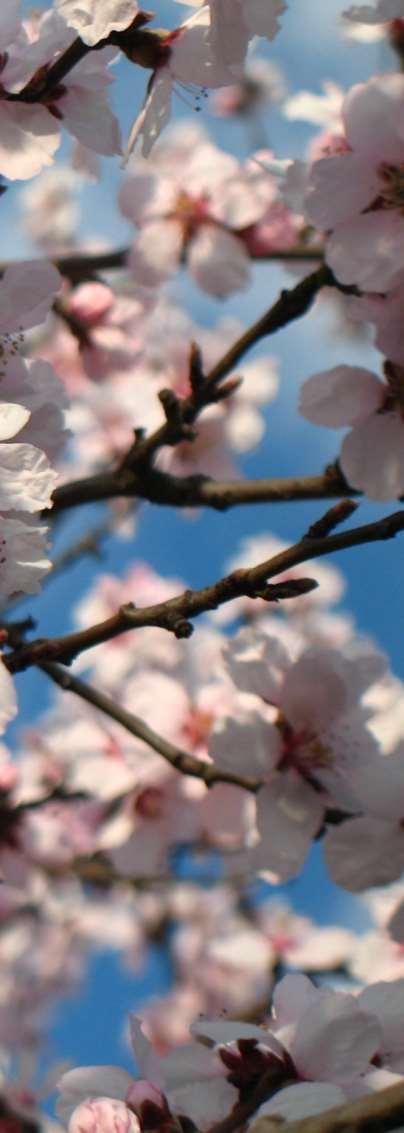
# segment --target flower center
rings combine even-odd
[[[198,224],[208,220],[208,212],[209,198],[207,194],[202,193],[198,196],[194,197],[183,189],[177,195],[173,211],[170,215],[180,222],[182,226],[184,245],[192,238],[196,231]]]
[[[299,771],[304,777],[310,780],[313,772],[330,766],[333,761],[333,752],[329,745],[315,733],[305,729],[296,732],[287,721],[280,714],[276,725],[281,733],[282,741],[281,755],[278,767],[284,770],[292,767]]]
[[[12,333],[4,333],[0,335],[0,377],[3,376],[8,360],[12,357],[18,356],[24,343],[24,335],[22,330]]]
[[[164,813],[164,793],[161,789],[154,787],[149,787],[144,789],[135,801],[135,809],[137,814],[144,818],[153,820],[163,817]]]
[[[194,748],[201,744],[206,742],[210,734],[213,723],[213,714],[208,711],[194,707],[191,710],[184,726],[184,736],[189,745]]]

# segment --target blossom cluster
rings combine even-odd
[[[253,52],[281,35],[289,17],[285,0],[187,0],[190,16],[171,0],[172,27],[162,30],[135,0],[54,0],[39,12],[23,13],[17,0],[3,0],[0,15],[0,198],[17,182],[29,182],[20,193],[25,235],[40,257],[2,266],[0,284],[0,648],[0,731],[16,716],[16,696],[11,673],[32,663],[62,687],[47,709],[0,758],[0,1129],[6,1133],[210,1133],[224,1120],[237,1133],[267,1114],[293,1121],[403,1082],[404,904],[404,687],[375,643],[359,634],[352,617],[338,606],[345,587],[343,576],[323,555],[325,538],[350,513],[345,502],[309,529],[293,556],[275,533],[249,534],[230,553],[204,619],[188,642],[190,623],[165,617],[181,592],[197,601],[181,577],[165,577],[136,557],[118,578],[102,570],[72,613],[81,649],[61,654],[73,671],[54,664],[59,642],[26,643],[31,618],[13,621],[13,603],[38,591],[50,569],[47,526],[75,488],[76,501],[103,500],[107,528],[133,538],[142,500],[180,503],[188,520],[195,520],[193,489],[214,487],[223,512],[243,488],[257,499],[326,498],[336,490],[382,502],[404,495],[404,77],[400,69],[372,77],[345,92],[329,80],[321,93],[289,91],[275,64]],[[373,325],[381,372],[341,361],[306,378],[300,391],[299,412],[310,424],[347,429],[336,463],[317,478],[243,482],[242,462],[269,434],[266,475],[271,458],[271,409],[287,375],[266,343],[259,357],[244,358],[251,346],[307,311],[323,287],[342,328],[362,343]],[[128,970],[140,972],[155,941],[168,947],[172,976],[170,989],[129,1016],[129,1038],[140,1076],[116,1066],[52,1067],[40,1082],[46,1026],[54,1004],[84,979],[92,951],[115,950]],[[316,842],[332,882],[359,899],[366,929],[319,925],[292,910],[276,888],[299,877]],[[181,289],[195,283],[199,301],[226,300],[251,286],[257,261],[283,261],[292,286],[251,329],[224,312],[207,326],[202,308],[197,320],[178,302]],[[103,237],[80,244],[80,190],[101,176],[100,157],[121,159],[116,211],[128,232],[127,248],[109,249]],[[243,159],[218,146],[199,119],[167,129],[175,94],[185,91],[198,108],[241,120],[251,143]],[[376,28],[404,56],[404,0],[375,0],[346,8],[343,31]],[[149,79],[126,144],[108,95],[120,56]],[[280,160],[266,133],[265,113],[275,101],[284,121],[306,120],[316,128],[305,160]],[[58,1122],[43,1116],[40,1103],[58,1084]],[[145,627],[119,632],[145,606],[158,609]],[[254,567],[271,560],[280,567],[255,586]],[[66,131],[73,141],[64,165],[54,163]]]
[[[144,1035],[140,1021],[135,1015],[130,1018],[131,1045],[142,1077],[136,1080],[128,1072],[116,1067],[89,1067],[69,1071],[61,1078],[59,1112],[68,1125],[69,1133],[77,1133],[85,1127],[108,1131],[117,1120],[124,1130],[142,1131],[153,1113],[153,1126],[158,1129],[185,1113],[204,1131],[243,1101],[259,1078],[266,1075],[267,1100],[251,1110],[249,1125],[253,1129],[255,1119],[269,1114],[292,1120],[327,1110],[343,1102],[402,1080],[402,1034],[399,1022],[402,1011],[403,980],[373,983],[356,995],[324,987],[316,988],[306,975],[286,975],[274,988],[271,1015],[260,1025],[221,1019],[198,1019],[190,1028],[191,1042],[160,1058]],[[198,1047],[198,1038],[210,1045]]]

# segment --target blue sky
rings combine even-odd
[[[317,429],[296,416],[298,386],[314,371],[345,361],[378,368],[378,352],[351,340],[343,343],[333,327],[333,314],[328,304],[322,303],[304,320],[257,347],[252,357],[276,354],[280,363],[280,392],[278,400],[267,409],[267,434],[259,450],[243,461],[244,474],[254,476],[317,472],[338,453],[338,432]],[[268,530],[294,542],[321,513],[322,504],[267,505],[235,510],[221,516],[209,512],[191,520],[166,510],[144,507],[135,541],[108,544],[100,569],[122,574],[135,557],[148,560],[161,574],[179,574],[193,587],[219,577],[225,559],[235,550],[244,535]],[[131,977],[114,957],[97,957],[85,986],[69,1005],[58,1011],[51,1038],[58,1055],[77,1062],[113,1062],[122,1057],[121,1037],[125,1012],[148,994],[160,992],[170,979],[168,960],[155,948],[145,971]],[[323,78],[332,78],[345,88],[375,71],[391,68],[392,59],[386,47],[355,45],[336,35],[335,20],[345,5],[338,0],[290,0],[290,10],[284,18],[282,34],[264,52],[281,66],[291,92],[306,87],[318,91]],[[398,541],[350,551],[335,560],[347,576],[348,588],[344,606],[355,615],[359,629],[375,638],[390,655],[394,670],[404,678],[402,646],[403,604],[403,543]],[[250,291],[218,305],[191,285],[188,278],[178,278],[171,289],[200,324],[210,326],[224,314],[237,316],[247,325],[273,301],[282,286],[293,286],[293,275],[272,264],[255,266]],[[39,635],[64,631],[70,626],[73,602],[89,587],[95,567],[85,562],[49,584],[41,597],[23,606],[37,617]],[[122,175],[117,161],[104,162],[105,175],[100,185],[87,188],[83,195],[83,231],[88,236],[101,236],[114,245],[127,239],[129,231],[113,204]],[[303,879],[286,888],[288,896],[302,909],[325,920],[339,917],[349,924],[356,916],[354,902],[328,883],[316,851]],[[145,75],[125,61],[118,66],[113,101],[125,136],[142,101]],[[2,199],[2,256],[16,257],[33,253],[18,230],[20,214],[19,189],[13,186]],[[275,109],[268,118],[268,137],[278,156],[300,156],[311,133],[304,125],[286,123]],[[44,676],[30,672],[17,678],[23,721],[38,715],[48,701],[49,692]],[[203,121],[215,139],[232,152],[245,155],[245,136],[242,125],[214,118],[206,109]],[[100,510],[94,507],[69,518],[63,537],[64,543],[96,521]],[[169,0],[154,5],[158,24],[172,26],[183,17],[185,9]],[[362,503],[355,521],[366,522],[396,508]],[[182,118],[188,112],[178,98],[175,113]]]

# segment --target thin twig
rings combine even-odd
[[[193,381],[190,396],[180,399],[170,391],[163,391],[161,397],[166,419],[162,425],[146,438],[139,430],[132,446],[117,469],[65,485],[55,490],[53,497],[53,510],[61,510],[78,504],[122,495],[139,496],[150,501],[180,506],[208,506],[223,509],[237,502],[252,502],[258,498],[270,498],[271,489],[278,498],[310,498],[310,483],[306,484],[307,496],[285,495],[288,482],[272,481],[257,481],[245,491],[244,499],[236,496],[241,487],[237,482],[219,486],[201,476],[185,478],[171,477],[152,468],[154,460],[161,447],[177,445],[185,436],[192,437],[192,428],[200,412],[208,405],[233,392],[231,384],[224,388],[221,384],[249,349],[263,338],[274,333],[307,312],[323,286],[339,286],[328,266],[324,264],[291,289],[282,291],[278,299],[263,316],[238,338],[213,367],[198,383]],[[312,488],[315,494],[326,495],[326,483],[319,485],[318,481]],[[194,346],[192,346],[190,360],[191,378],[193,373]],[[298,482],[295,477],[292,481],[298,493]],[[349,485],[344,485],[344,494],[349,494]],[[344,479],[338,472],[339,484]]]
[[[109,45],[119,46],[127,54],[131,49],[134,55],[137,41],[142,42],[143,33],[141,29],[153,18],[153,14],[145,11],[138,11],[131,25],[121,31],[113,31],[105,38],[92,45],[87,45],[78,35],[73,41],[59,56],[53,63],[41,66],[31,77],[22,89],[15,93],[2,90],[2,98],[8,101],[32,104],[40,102],[46,104],[50,102],[64,92],[62,84],[67,75],[92,51],[98,51]],[[160,40],[156,37],[156,47]]]
[[[49,676],[51,680],[64,690],[74,693],[125,728],[129,733],[142,741],[163,757],[175,769],[182,774],[202,780],[209,788],[218,783],[227,783],[251,792],[257,792],[260,784],[257,780],[223,771],[181,749],[159,735],[141,719],[118,704],[108,696],[54,663],[41,663],[39,668]]]
[[[216,400],[218,388],[223,379],[229,375],[243,356],[264,337],[268,337],[304,314],[308,311],[320,290],[327,285],[335,285],[335,278],[327,265],[323,264],[312,273],[299,282],[294,288],[283,290],[278,299],[266,312],[239,337],[205,376],[205,380],[198,389],[193,389],[189,397],[178,399],[178,411],[175,417],[168,415],[165,423],[148,436],[136,440],[123,462],[122,468],[139,470],[149,467],[157,452],[164,446],[177,444],[184,436],[183,428],[192,426],[202,409]]]
[[[127,268],[127,263],[130,252],[130,245],[97,252],[78,251],[71,253],[51,256],[52,261],[62,275],[66,277],[74,285],[92,278],[99,272],[121,271]],[[323,262],[324,252],[323,248],[315,249],[297,245],[293,248],[274,250],[261,255],[251,255],[250,259],[261,263],[266,262],[295,263]],[[0,276],[9,265],[10,261],[0,263]]]
[[[398,511],[378,521],[324,537],[312,538],[305,536],[296,544],[253,568],[236,570],[218,581],[199,590],[186,590],[183,594],[158,604],[144,608],[137,608],[131,603],[126,604],[107,620],[79,631],[56,638],[41,639],[21,646],[3,657],[10,672],[16,672],[45,661],[60,661],[69,665],[79,653],[109,640],[131,629],[156,626],[171,632],[178,638],[188,638],[194,630],[190,619],[217,608],[235,598],[243,596],[264,598],[268,601],[295,596],[301,590],[313,588],[313,580],[289,580],[279,586],[271,586],[269,580],[307,561],[356,546],[392,538],[404,529],[404,511]]]
[[[322,538],[328,536],[335,528],[343,523],[353,515],[359,506],[356,502],[346,499],[341,501],[328,510],[320,519],[310,526],[304,538]]]

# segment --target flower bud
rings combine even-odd
[[[130,1111],[125,1103],[119,1100],[103,1097],[85,1101],[75,1109],[71,1116],[68,1129],[70,1133],[140,1133],[139,1123],[134,1113]]]
[[[161,1130],[165,1128],[167,1124],[172,1125],[172,1118],[166,1098],[157,1086],[147,1080],[137,1080],[128,1089],[125,1100],[128,1107],[137,1115],[142,1131]]]

